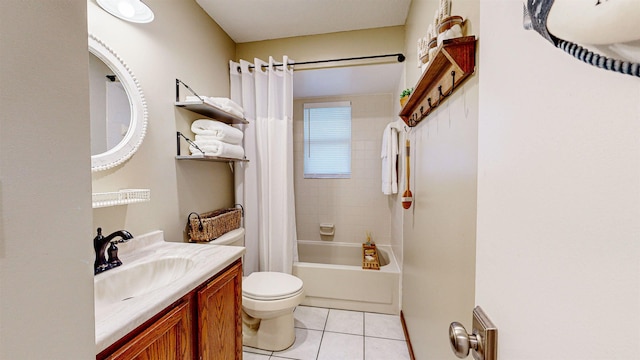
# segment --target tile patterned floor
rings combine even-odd
[[[401,323],[400,316],[302,306],[298,306],[294,312],[295,322],[296,341],[291,347],[283,351],[271,352],[248,347],[244,347],[243,360],[386,360],[390,359],[399,360],[410,359]]]

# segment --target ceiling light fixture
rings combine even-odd
[[[148,23],[154,20],[154,13],[150,8],[139,0],[97,0],[98,5],[106,11],[114,16],[127,21],[137,23]]]

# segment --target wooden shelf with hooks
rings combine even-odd
[[[416,85],[413,92],[399,114],[405,123],[411,127],[415,126],[448,98],[475,70],[476,36],[468,36],[459,38],[444,40],[442,45],[437,50],[434,57],[429,64]]]

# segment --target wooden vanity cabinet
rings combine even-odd
[[[242,359],[242,348],[241,289],[242,273],[239,263],[208,283],[205,287],[198,291],[198,335],[200,360],[237,360]]]
[[[192,316],[191,305],[190,301],[183,301],[119,349],[105,359],[122,360],[128,360],[159,359],[168,360],[193,359],[193,342],[191,320]]]
[[[141,326],[96,356],[98,360],[106,359],[113,360],[192,360],[242,360],[241,290],[242,272],[241,260],[237,261],[219,273]]]

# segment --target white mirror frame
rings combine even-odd
[[[136,78],[133,73],[121,58],[109,47],[103,42],[93,35],[89,34],[88,46],[90,52],[104,62],[115,74],[122,84],[129,98],[131,115],[131,122],[128,130],[124,138],[119,144],[103,153],[91,156],[91,168],[92,172],[110,169],[123,163],[135,153],[145,137],[147,126],[147,108],[145,98],[141,88]]]

